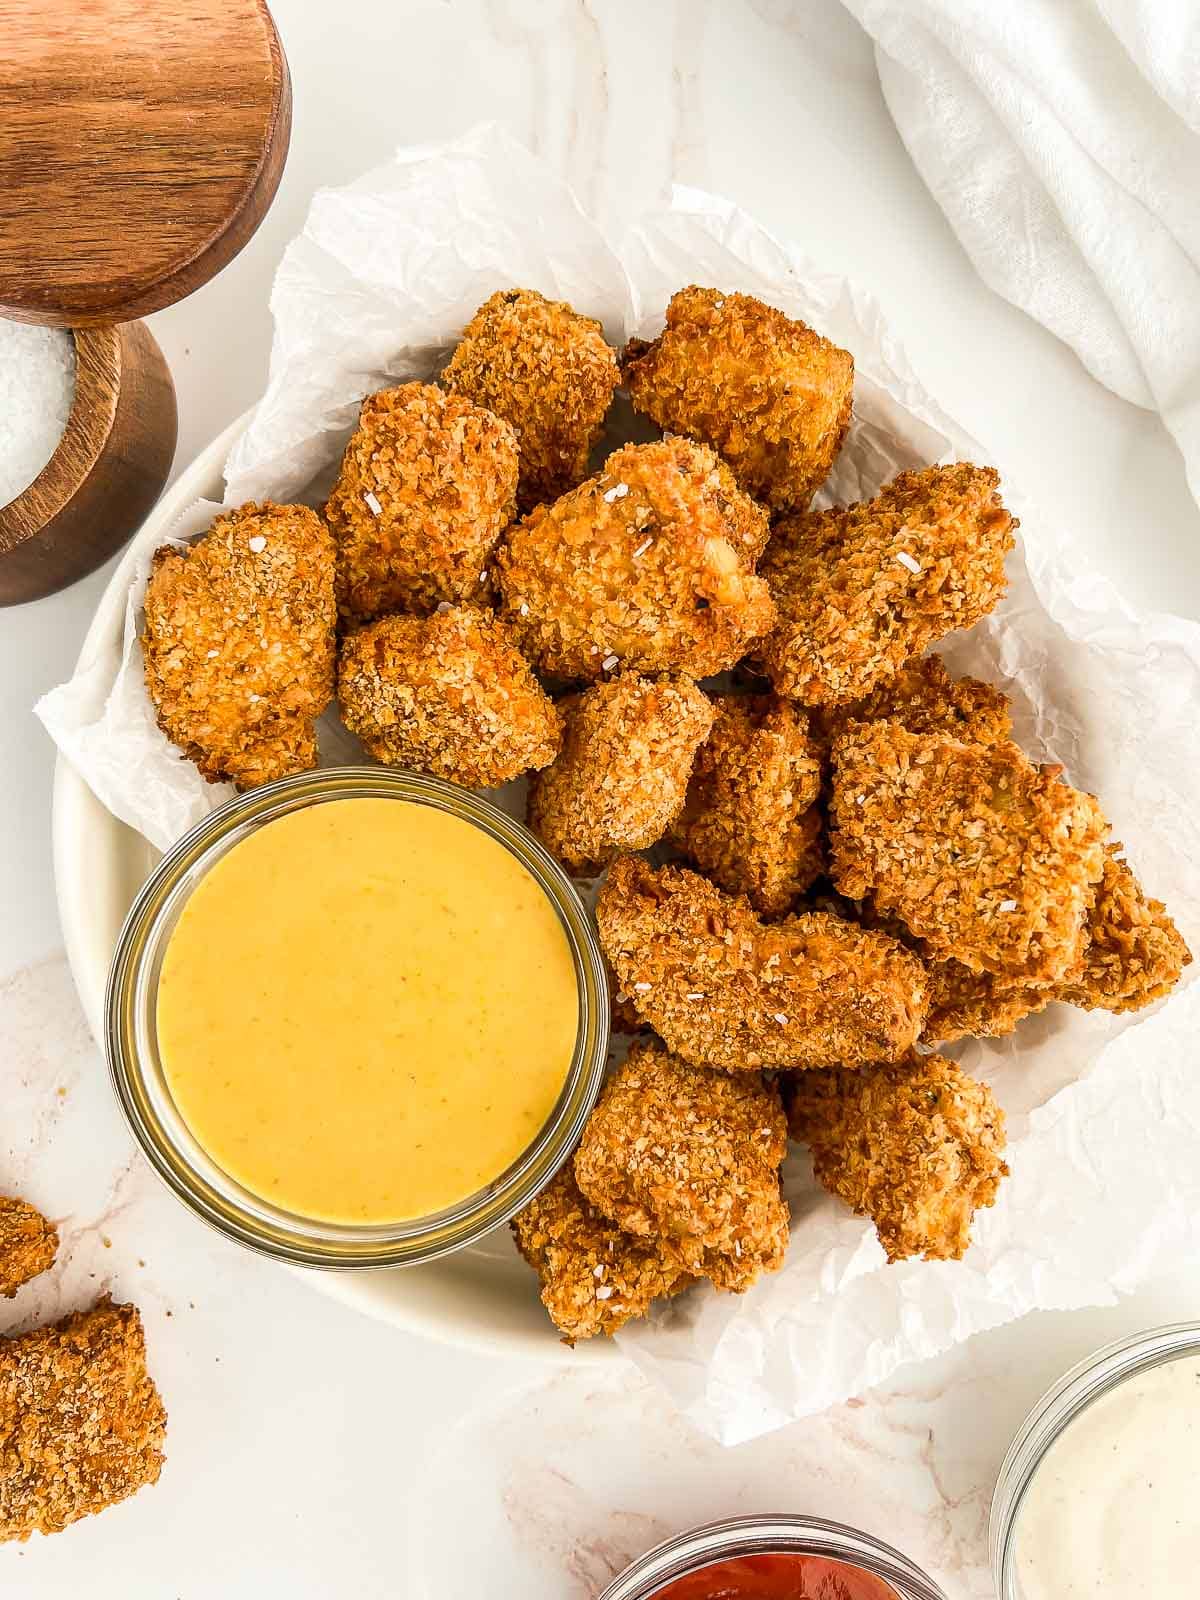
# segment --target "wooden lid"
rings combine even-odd
[[[23,0],[0,0],[0,150],[4,151],[0,189],[0,315],[63,327],[127,321],[176,302],[203,284],[237,254],[261,222],[279,184],[290,134],[291,92],[286,59],[264,0],[190,0],[184,5],[152,0],[87,0],[86,4],[29,7]]]

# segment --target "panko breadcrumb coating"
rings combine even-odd
[[[622,857],[612,866],[597,905],[600,939],[625,994],[672,1051],[692,1063],[734,1070],[861,1064],[900,1057],[919,1036],[926,1011],[925,975],[921,962],[897,941],[822,912],[805,913],[772,925],[763,924],[743,897],[727,896],[696,873],[676,865],[655,869],[636,857]]]
[[[566,721],[561,752],[552,764],[534,778],[529,792],[528,823],[555,855],[575,874],[594,875],[619,851],[645,849],[659,841],[683,805],[695,752],[712,725],[713,705],[691,679],[678,677],[654,681],[626,672],[560,704]]]
[[[495,557],[504,617],[514,629],[520,647],[540,672],[563,681],[593,681],[619,664],[640,673],[678,672],[696,679],[727,669],[774,623],[774,609],[765,583],[753,573],[754,560],[766,534],[766,515],[738,490],[710,450],[682,439],[667,439],[616,450],[600,473],[550,506],[541,506],[511,529]]]
[[[1102,1009],[1117,1013],[1140,1009],[1167,995],[1193,957],[1162,902],[1147,897],[1125,861],[1118,858],[1119,844],[1106,850],[1102,877],[1087,919],[1082,974],[1055,997],[1085,1009]]]
[[[538,1274],[542,1301],[566,1344],[598,1335],[611,1335],[631,1319],[644,1315],[655,1299],[675,1295],[690,1287],[695,1280],[665,1259],[656,1240],[635,1237],[606,1220],[586,1199],[578,1188],[569,1160],[547,1187],[516,1216],[511,1225],[519,1253]]]
[[[775,696],[715,696],[716,719],[708,739],[698,752],[682,815],[671,832],[674,843],[726,892],[745,895],[760,914],[782,914],[823,871],[822,818],[816,803],[821,785],[821,765],[804,710]]]
[[[113,1304],[105,1298],[89,1311],[73,1313],[54,1325],[0,1341],[0,1540],[26,1540],[32,1532],[54,1533],[85,1516],[107,1508],[158,1479],[163,1461],[166,1415],[154,1383],[146,1371],[143,1329],[136,1307]]]
[[[334,546],[328,530],[310,508],[250,503],[218,517],[205,535],[185,551],[163,546],[155,555],[145,597],[145,625],[142,641],[146,685],[164,733],[210,781],[232,781],[243,789],[316,766],[317,748],[313,724],[333,698],[335,649]]]
[[[718,1289],[742,1293],[763,1272],[781,1267],[788,1239],[788,1209],[781,1196],[779,1170],[787,1150],[787,1127],[778,1089],[751,1073],[734,1075],[686,1063],[653,1040],[634,1044],[626,1061],[612,1072],[588,1123],[575,1158],[575,1177],[586,1199],[627,1232],[656,1240],[664,1257],[692,1275],[708,1277]]]
[[[1007,586],[1003,560],[1013,545],[1014,520],[999,501],[996,471],[962,464],[899,474],[874,500],[779,522],[761,567],[778,607],[779,623],[760,649],[761,659],[778,692],[811,705],[844,703],[868,695],[929,646],[955,629],[969,628],[994,608]]]
[[[18,1199],[0,1195],[0,1297],[12,1298],[20,1287],[52,1266],[57,1252],[58,1236],[56,1228],[31,1205]]]
[[[620,377],[616,353],[606,342],[599,321],[576,313],[566,302],[549,300],[533,290],[513,289],[494,293],[475,313],[441,379],[447,388],[496,414],[513,427],[519,448],[518,505],[523,512],[562,494],[586,478],[589,453],[597,439]]]
[[[974,1211],[994,1204],[1001,1179],[1006,1176],[1004,1118],[988,1085],[969,1078],[955,1063],[939,1055],[918,1056],[914,1053],[901,1062],[857,1071],[838,1070],[797,1074],[786,1088],[792,1136],[810,1147],[818,1180],[860,1214],[871,1218],[890,1263],[917,1255],[930,1259],[960,1259],[968,1248]]]
[[[487,562],[497,541],[515,513],[518,459],[516,438],[510,424],[467,399],[415,381],[368,396],[362,404],[358,427],[348,444],[325,513],[337,543],[337,587],[339,610],[349,619],[362,621],[398,610],[427,615],[441,601],[485,600],[489,592]]]
[[[975,972],[958,961],[929,959],[926,963],[929,978],[930,1010],[922,1036],[922,1043],[948,1043],[964,1037],[1000,1038],[1008,1035],[1028,1016],[1040,1012],[1052,1001],[1061,997],[1052,985],[1030,985],[989,972]]]
[[[675,293],[667,308],[665,329],[654,342],[632,341],[623,354],[622,375],[635,408],[665,428],[712,446],[729,463],[742,487],[776,512],[802,511],[827,476],[845,436],[851,418],[854,365],[852,356],[802,323],[752,297],[692,286]]]
[[[856,899],[870,894],[879,913],[897,916],[940,959],[954,959],[976,971],[988,971],[1038,984],[1060,981],[1078,960],[1086,914],[1103,867],[1106,823],[1095,799],[1060,781],[1061,767],[1036,767],[1011,742],[982,747],[938,735],[914,735],[893,720],[853,726],[833,744],[830,819],[831,874],[840,892]]]
[[[513,643],[507,629],[489,612],[463,605],[423,618],[395,615],[365,626],[343,639],[339,660],[338,695],[342,720],[374,758],[388,765],[405,766],[471,787],[495,787],[554,759],[561,741],[561,717]]]
[[[965,742],[991,744],[1009,740],[1012,730],[1008,697],[994,685],[970,676],[953,679],[936,653],[908,662],[866,697],[840,705],[816,707],[812,715],[812,730],[826,746],[853,722],[866,722],[895,719],[913,733],[943,733]]]

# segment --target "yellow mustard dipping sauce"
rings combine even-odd
[[[374,1225],[424,1216],[463,1200],[497,1178],[531,1145],[549,1117],[568,1076],[578,1027],[578,991],[570,944],[554,907],[534,877],[504,846],[463,819],[412,801],[364,798],[324,802],[267,823],[229,850],[193,889],[167,945],[159,982],[156,1023],[164,1074],[181,1116],[198,1142],[227,1174],[257,1195],[309,1219]]]

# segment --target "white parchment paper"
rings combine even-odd
[[[1054,1006],[1002,1042],[967,1041],[950,1051],[992,1083],[1009,1116],[1011,1176],[995,1208],[976,1219],[976,1243],[963,1262],[888,1266],[870,1228],[814,1186],[804,1158],[794,1156],[786,1172],[795,1228],[786,1267],[741,1298],[695,1290],[619,1336],[623,1348],[709,1434],[734,1444],[871,1387],[899,1367],[1036,1308],[1102,1304],[1200,1251],[1200,985],[1185,981],[1171,1000],[1139,1018],[1113,1018]],[[272,294],[275,335],[268,390],[228,460],[226,504],[257,497],[316,499],[329,480],[364,394],[393,381],[434,375],[476,306],[498,287],[530,285],[602,318],[612,342],[657,331],[670,293],[691,281],[752,293],[813,324],[856,356],[855,423],[822,501],[869,496],[901,468],[987,454],[927,397],[871,299],[845,280],[826,276],[723,199],[684,188],[616,245],[604,239],[559,181],[498,127],[483,127],[442,148],[409,150],[345,188],[316,194],[302,234],[285,252]],[[1073,783],[1098,793],[1144,884],[1166,900],[1192,946],[1200,944],[1200,761],[1200,626],[1175,617],[1137,615],[1080,553],[1088,530],[1046,526],[1007,476],[1004,497],[1023,523],[1006,599],[991,619],[947,644],[951,665],[1002,681],[1013,696],[1017,736],[1033,757],[1063,760]],[[106,805],[162,849],[227,794],[203,782],[158,733],[142,682],[137,620],[151,548],[140,549],[128,597],[124,658],[115,678],[91,665],[36,708],[58,746]],[[333,716],[322,723],[322,760],[341,761],[353,754]],[[171,532],[186,540],[206,528],[215,508],[199,504]]]

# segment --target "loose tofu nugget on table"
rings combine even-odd
[[[632,340],[623,355],[622,375],[635,408],[665,428],[714,447],[730,465],[742,486],[778,514],[807,509],[813,494],[828,475],[852,418],[853,357],[802,323],[752,297],[692,286],[675,293],[668,306],[664,331],[651,343]]]
[[[766,585],[752,570],[767,533],[766,514],[737,488],[712,451],[686,440],[672,438],[623,448],[610,456],[603,471],[552,504],[540,506],[511,529],[496,555],[502,617],[513,627],[518,644],[541,673],[565,681],[594,681],[618,665],[645,674],[677,672],[696,679],[730,668],[773,625],[775,613]]]
[[[742,1293],[761,1273],[781,1266],[788,1240],[788,1209],[781,1196],[779,1170],[787,1149],[787,1126],[778,1090],[756,1073],[732,1074],[688,1064],[653,1040],[634,1044],[627,1059],[610,1076],[586,1128],[574,1161],[578,1186],[595,1207],[628,1232],[657,1241],[664,1257],[692,1275],[708,1277],[717,1288]]]
[[[210,781],[233,781],[242,790],[317,765],[315,722],[333,698],[335,653],[334,548],[329,531],[310,508],[250,503],[218,517],[208,532],[185,551],[163,546],[155,555],[144,601],[145,621],[142,643],[146,685],[163,732]]]
[[[965,742],[991,744],[1011,739],[1012,727],[1008,697],[993,684],[968,676],[953,679],[938,654],[930,654],[908,662],[865,697],[841,705],[815,707],[811,720],[813,733],[826,747],[852,723],[892,719],[915,733],[943,733]]]
[[[937,735],[912,734],[895,721],[855,725],[833,743],[830,815],[831,874],[839,891],[857,900],[869,894],[879,912],[897,917],[937,958],[1037,984],[1056,982],[1068,974],[1078,959],[1088,909],[1103,868],[1106,824],[1096,800],[1060,781],[1060,768],[1034,766],[1011,742],[982,747]]]
[[[58,1242],[57,1229],[31,1205],[19,1199],[0,1195],[0,1297],[12,1298],[20,1287],[52,1266],[57,1252]]]
[[[1008,1169],[1002,1157],[1005,1142],[1004,1117],[989,1087],[967,1076],[956,1064],[939,1055],[911,1055],[898,1063],[852,1071],[841,1069],[793,1075],[786,1088],[791,1135],[810,1148],[817,1179],[859,1214],[871,1218],[890,1262],[920,1255],[928,1259],[959,1259],[967,1251],[975,1210],[992,1205]]]
[[[90,1310],[73,1313],[54,1325],[0,1341],[0,1540],[26,1540],[32,1532],[54,1533],[85,1516],[105,1509],[158,1479],[163,1461],[166,1415],[155,1385],[146,1370],[144,1339],[139,1313],[132,1305],[115,1305],[104,1299]]]
[[[510,289],[493,294],[475,313],[441,378],[447,389],[494,413],[513,426],[519,448],[518,505],[523,512],[559,496],[586,478],[589,454],[598,437],[620,376],[616,352],[606,343],[600,322],[530,289]]]
[[[639,858],[623,857],[614,864],[598,899],[597,916],[602,945],[632,1005],[675,1053],[692,1063],[734,1070],[852,1064],[900,1058],[919,1036],[926,1012],[926,985],[923,964],[897,941],[827,913],[811,912],[764,925],[743,897],[728,896],[693,871],[672,865],[655,870]]]
[[[499,621],[489,612],[463,605],[423,618],[395,615],[365,626],[343,639],[339,660],[338,695],[342,720],[374,758],[386,764],[404,766],[471,787],[494,787],[553,760],[561,741],[561,717]]]
[[[633,1236],[612,1223],[591,1205],[579,1190],[570,1160],[545,1189],[518,1214],[511,1225],[519,1253],[538,1274],[543,1304],[567,1344],[598,1335],[611,1335],[631,1319],[644,1315],[654,1300],[680,1293],[695,1281],[663,1256],[658,1241]]]
[[[339,610],[351,620],[365,620],[398,610],[426,614],[443,601],[483,600],[489,592],[487,563],[497,541],[515,513],[518,466],[517,440],[510,424],[472,401],[434,386],[413,382],[368,396],[362,404],[358,427],[349,442],[325,512],[337,543],[337,587]]]
[[[971,627],[993,609],[1005,590],[1004,559],[1013,544],[1014,521],[999,500],[995,470],[961,464],[902,473],[873,500],[784,520],[777,525],[762,566],[778,608],[779,622],[758,653],[778,692],[811,705],[835,705],[867,696],[932,644],[955,629]]]
[[[710,701],[691,679],[680,677],[652,680],[628,672],[559,703],[566,720],[562,748],[556,760],[532,780],[528,804],[528,825],[574,874],[595,875],[616,853],[647,848],[661,839],[683,804],[695,752],[712,725],[713,710]]]
[[[714,695],[716,715],[711,733],[698,751],[682,813],[671,832],[675,844],[726,892],[746,895],[753,907],[762,914],[784,913],[824,870],[821,811],[816,804],[821,786],[821,763],[802,708],[773,696]]]

